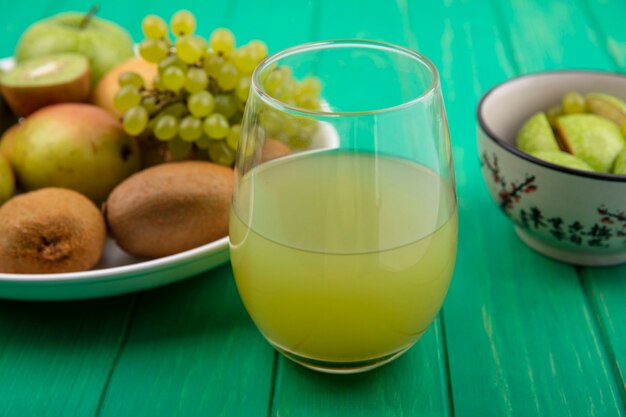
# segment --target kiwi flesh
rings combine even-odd
[[[90,73],[88,60],[81,55],[72,53],[64,53],[32,59],[22,62],[2,76],[0,80],[0,89],[7,103],[13,112],[20,116],[27,116],[39,109],[48,105],[64,102],[84,102],[88,100],[90,92]]]
[[[122,249],[135,256],[145,258],[156,258],[170,255],[191,249],[228,235],[228,218],[234,180],[234,174],[232,169],[209,162],[199,161],[183,161],[163,164],[146,169],[135,174],[124,181],[113,190],[105,204],[104,210],[110,233]]]
[[[95,204],[86,197],[72,190],[57,188],[46,188],[16,196],[0,207],[0,272],[9,273],[61,273],[83,271],[92,268],[99,260],[103,252],[106,235],[106,229],[103,217]]]

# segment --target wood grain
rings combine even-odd
[[[555,1],[545,6],[538,2],[498,3],[490,10],[480,1],[451,1],[424,14],[417,8],[411,9],[412,25],[420,48],[441,68],[443,88],[448,109],[457,168],[460,211],[460,247],[455,279],[444,308],[455,416],[622,415],[623,410],[596,327],[573,268],[538,255],[523,245],[514,234],[512,226],[489,200],[478,167],[475,139],[476,120],[473,112],[480,95],[500,80],[510,77],[518,68],[524,71],[541,66],[546,58],[568,55],[559,48],[560,38],[568,50],[573,50],[586,40],[587,33],[569,40],[570,32],[555,19],[562,13],[584,29],[585,23],[576,8]],[[606,66],[600,53],[591,53],[588,65]],[[563,64],[553,61],[542,69]]]

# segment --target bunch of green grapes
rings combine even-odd
[[[196,25],[195,17],[188,11],[183,10],[174,14],[170,22],[170,28],[174,36],[174,41],[169,40],[167,23],[159,16],[149,15],[143,19],[142,28],[145,38],[139,45],[139,53],[144,60],[158,65],[158,74],[153,81],[153,88],[147,89],[141,76],[133,72],[121,73],[119,80],[120,88],[114,100],[115,107],[124,112],[123,127],[129,135],[138,136],[146,133],[167,145],[171,158],[182,159],[194,154],[202,153],[214,162],[229,166],[233,164],[241,130],[241,122],[251,82],[251,75],[256,67],[267,54],[267,46],[257,39],[237,48],[234,35],[229,29],[217,28],[207,40],[194,33]],[[314,78],[297,81],[283,69],[272,71],[267,79],[269,92],[277,98],[307,108],[317,108],[319,104],[319,82]],[[270,131],[275,137],[288,143],[293,141],[276,122]]]

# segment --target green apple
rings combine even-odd
[[[45,107],[29,116],[23,124],[12,133],[8,154],[20,186],[28,191],[48,187],[59,187],[72,189],[85,195],[98,203],[103,202],[114,187],[140,168],[139,150],[135,139],[128,136],[123,132],[120,121],[106,111],[94,105],[75,103],[64,103]]]
[[[624,125],[626,122],[626,103],[616,97],[600,93],[591,93],[586,95],[586,100],[589,111],[594,114],[608,119],[620,126]]]
[[[545,113],[539,112],[527,120],[519,131],[517,138],[517,145],[519,149],[527,153],[533,153],[539,151],[558,151],[559,147],[547,117]]]
[[[557,122],[559,131],[565,150],[584,161],[596,171],[609,173],[617,156],[624,147],[624,141],[619,128],[615,123],[605,118],[592,114],[572,114],[558,118]]]
[[[122,61],[134,55],[132,39],[127,31],[113,22],[95,17],[88,13],[68,12],[59,14],[32,24],[22,35],[16,48],[15,55],[17,62],[50,54],[66,52],[75,52],[83,55],[89,59],[92,83],[96,82],[110,69]]]
[[[618,155],[614,162],[613,173],[616,174],[622,175],[626,175],[626,148],[624,148]]]
[[[15,180],[13,172],[11,167],[8,161],[0,154],[0,205],[1,205],[13,196],[15,185]]]
[[[559,150],[556,151],[538,151],[531,154],[533,156],[556,165],[586,171],[594,171],[587,163],[573,155]]]

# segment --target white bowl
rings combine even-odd
[[[626,176],[579,171],[555,165],[535,158],[517,149],[515,145],[516,134],[526,119],[535,113],[560,103],[564,94],[570,91],[578,91],[582,93],[601,92],[626,100],[626,76],[613,73],[590,71],[556,71],[521,76],[498,85],[484,95],[478,106],[478,149],[482,173],[490,195],[503,212],[514,222],[517,234],[527,245],[545,255],[568,263],[593,266],[612,265],[626,262]]]

